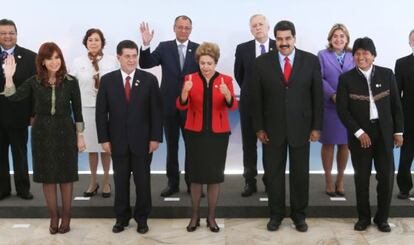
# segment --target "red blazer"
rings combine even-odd
[[[213,86],[212,93],[212,131],[215,133],[221,133],[230,132],[230,126],[227,109],[233,110],[237,109],[238,104],[234,94],[232,82],[233,79],[230,76],[219,74],[213,82],[209,86]],[[187,117],[185,125],[185,129],[192,131],[199,132],[202,130],[203,120],[203,99],[204,89],[203,82],[199,74],[200,73],[192,73],[192,79],[193,85],[191,90],[189,92],[187,104],[183,105],[180,102],[180,97],[177,98],[176,105],[179,110],[187,110]],[[220,92],[219,87],[222,78],[229,89],[233,100],[233,105],[229,108],[226,103],[224,95]],[[185,75],[184,81],[189,80],[189,75]]]

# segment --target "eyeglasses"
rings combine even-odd
[[[17,33],[15,32],[0,32],[0,36],[8,36],[6,35],[12,36],[16,36]]]
[[[175,26],[175,28],[181,31],[183,30],[185,31],[189,31],[193,28],[190,26]]]

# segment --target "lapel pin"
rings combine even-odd
[[[376,87],[379,88],[381,87],[381,84],[376,84]]]
[[[138,86],[140,82],[141,81],[137,80],[136,79],[135,86]]]
[[[17,55],[17,58],[20,59],[22,58],[21,55]]]
[[[218,88],[218,85],[217,84],[213,87]]]
[[[273,51],[273,48],[270,47],[269,50],[272,51]]]
[[[190,49],[188,49],[188,52],[192,52],[192,50]]]

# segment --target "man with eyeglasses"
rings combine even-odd
[[[28,200],[34,197],[30,192],[30,182],[28,172],[27,147],[28,133],[28,127],[30,123],[30,118],[32,114],[32,99],[29,98],[19,102],[13,102],[5,98],[4,95],[0,95],[0,125],[0,200],[10,196],[11,192],[10,172],[9,163],[9,145],[11,149],[13,161],[14,179],[17,194],[20,198]],[[3,61],[9,55],[14,55],[17,65],[15,75],[12,77],[17,88],[25,81],[36,73],[35,62],[36,53],[17,45],[17,29],[15,24],[12,20],[4,19],[0,19],[0,47],[1,51],[0,68],[0,91],[4,90],[5,79],[3,71]]]
[[[140,26],[140,30],[143,42],[140,53],[139,62],[140,67],[146,69],[161,65],[162,74],[161,87],[161,91],[163,102],[163,119],[165,134],[167,145],[167,153],[166,164],[168,181],[168,185],[161,193],[161,197],[168,197],[175,193],[179,192],[179,183],[180,175],[178,157],[179,138],[180,128],[185,141],[185,137],[183,129],[185,121],[185,113],[177,110],[175,104],[176,98],[180,95],[183,81],[185,75],[198,71],[198,66],[195,60],[195,52],[199,44],[188,40],[192,30],[192,21],[188,16],[180,15],[175,20],[173,28],[176,38],[173,40],[161,42],[153,52],[150,52],[150,43],[154,35],[154,31],[149,29],[148,23],[143,22]],[[185,165],[185,179],[187,186],[187,192],[190,193],[190,184],[188,175],[189,167],[186,156]]]

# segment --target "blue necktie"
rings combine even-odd
[[[1,54],[1,58],[2,64],[6,58],[7,58],[8,54],[6,51],[2,51]]]
[[[266,50],[264,45],[262,44],[260,44],[261,51],[260,54],[262,54],[266,53]]]

